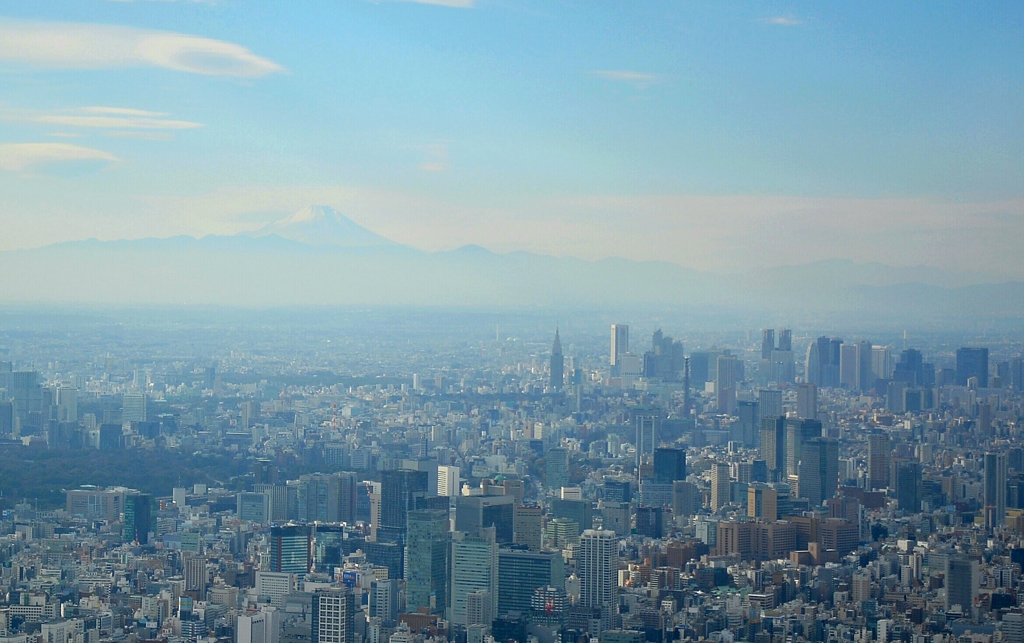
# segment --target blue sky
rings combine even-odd
[[[836,257],[1024,276],[1019,240],[1024,237],[1024,6],[1019,3],[909,3],[583,2],[499,0],[283,2],[75,0],[7,3],[0,9],[0,217],[6,229],[0,248],[11,249],[86,237],[113,238],[238,233],[316,202],[331,205],[359,223],[404,243],[436,251],[473,242],[498,251],[522,250],[594,258],[614,256],[668,260],[703,269],[734,271]]]

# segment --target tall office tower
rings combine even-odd
[[[343,526],[318,524],[315,528],[313,538],[313,559],[315,571],[326,574],[333,579],[335,570],[343,566],[345,551],[345,532]]]
[[[556,490],[569,485],[569,453],[567,449],[561,448],[555,448],[547,450],[545,457],[546,486],[549,491]]]
[[[889,435],[879,430],[874,430],[868,437],[868,480],[870,489],[883,489],[889,487],[890,461],[892,450],[892,446]]]
[[[255,490],[255,485],[273,485],[277,483],[277,468],[271,459],[261,458],[254,461],[253,466],[253,484]]]
[[[762,329],[762,337],[760,358],[763,360],[770,360],[771,354],[775,349],[774,329]]]
[[[1024,390],[1024,358],[1018,357],[1012,359],[1010,363],[1010,386],[1016,391],[1020,391]]]
[[[899,509],[907,512],[917,514],[921,508],[922,469],[920,462],[908,461],[900,461],[896,463],[895,479],[896,495]]]
[[[758,410],[760,419],[763,423],[764,418],[776,418],[780,416],[784,416],[783,407],[782,391],[778,389],[762,389],[758,391]]]
[[[457,531],[452,533],[450,572],[450,589],[449,620],[456,625],[467,625],[467,608],[468,596],[471,592],[482,591],[488,592],[492,605],[491,614],[495,611],[493,607],[497,597],[497,544],[494,539],[493,529],[485,529],[481,536],[471,536]]]
[[[907,349],[902,351],[894,369],[893,376],[894,380],[906,383],[910,388],[924,386],[924,369],[922,353],[918,350],[914,349]]]
[[[531,600],[535,589],[550,586],[563,589],[565,576],[563,559],[561,552],[536,552],[508,549],[501,549],[498,554],[498,587],[497,616],[504,616],[510,612],[529,613]]]
[[[893,366],[891,352],[888,346],[872,346],[872,371],[874,379],[889,380],[892,374]]]
[[[57,390],[58,421],[76,423],[78,420],[78,389],[70,386],[61,386]]]
[[[738,368],[737,358],[733,355],[722,355],[717,358],[717,376],[715,389],[717,401],[717,409],[719,413],[733,414],[735,410],[736,394],[736,375]]]
[[[312,539],[310,527],[306,525],[271,526],[269,537],[270,571],[274,572],[304,575],[309,571],[312,563]]]
[[[873,345],[868,341],[861,341],[856,344],[856,368],[857,388],[864,393],[870,390],[874,387],[875,374],[872,366],[873,356]]]
[[[460,468],[456,466],[442,465],[437,468],[437,496],[454,497],[460,495]]]
[[[683,372],[684,366],[684,348],[682,343],[664,335],[660,328],[653,333],[651,350],[645,353],[643,359],[643,372],[645,377],[654,378],[670,381],[677,381]]]
[[[791,352],[792,350],[792,337],[790,329],[781,329],[779,332],[777,350]]]
[[[697,390],[704,390],[705,383],[712,380],[711,370],[717,371],[717,357],[719,353],[707,351],[696,351],[690,354],[691,370],[691,383]]]
[[[786,467],[785,476],[799,475],[798,465],[802,457],[803,445],[810,440],[822,436],[822,425],[820,421],[807,419],[789,418],[785,421],[786,429]]]
[[[556,327],[556,332],[552,347],[549,363],[550,374],[549,381],[550,388],[557,391],[562,389],[564,382],[564,359],[561,346],[559,332]]]
[[[370,596],[370,616],[380,618],[384,624],[392,624],[396,622],[399,612],[399,587],[397,579],[380,579],[373,581]]]
[[[795,378],[795,370],[792,350],[791,331],[787,329],[779,330],[778,344],[775,348],[767,353],[767,358],[764,357],[771,337],[762,336],[762,359],[760,367],[762,371],[767,367],[768,377],[761,376],[762,383],[792,383]]]
[[[822,372],[822,365],[820,355],[818,341],[812,341],[808,346],[805,357],[804,372],[804,376],[805,382],[820,385],[823,379]]]
[[[457,496],[456,501],[456,517],[455,530],[472,535],[480,535],[485,528],[493,528],[496,542],[500,544],[513,543],[514,497],[503,495],[494,496]]]
[[[974,348],[964,347],[958,349],[956,353],[956,383],[960,386],[967,386],[969,379],[973,377],[977,378],[979,388],[987,388],[989,377],[989,353],[988,348]]]
[[[289,492],[290,488],[286,485],[280,484],[256,484],[252,487],[254,492],[263,494],[268,496],[269,500],[269,522],[286,522],[290,517],[294,518],[296,516],[289,516]],[[295,498],[297,504],[297,494]]]
[[[628,325],[620,324],[612,324],[611,329],[610,364],[613,367],[618,366],[620,357],[629,352],[629,329]]]
[[[183,567],[184,585],[185,591],[192,592],[197,592],[200,596],[199,600],[205,600],[205,591],[208,578],[206,564],[207,562],[205,557],[201,555],[193,555],[185,558],[183,562]]]
[[[1006,507],[1007,465],[1006,452],[1000,452],[988,452],[984,454],[984,489],[985,527],[989,529],[1005,524]]]
[[[580,604],[584,607],[596,609],[600,607],[602,616],[602,626],[606,627],[617,610],[618,572],[618,538],[614,532],[607,530],[585,530],[581,536],[577,555],[580,586]]]
[[[962,554],[951,554],[947,559],[945,569],[946,589],[945,608],[948,612],[953,606],[960,606],[964,614],[969,614],[973,612],[974,601],[977,597],[979,585],[979,573],[978,562]]]
[[[654,459],[653,463],[654,475],[654,479],[656,483],[665,483],[669,484],[677,480],[686,480],[686,451],[682,449],[670,448],[657,448],[654,452]]]
[[[300,476],[297,488],[297,514],[299,520],[310,522],[340,522],[339,512],[341,504],[341,475],[317,473]]]
[[[123,538],[125,542],[137,542],[143,545],[148,544],[149,532],[156,532],[156,521],[157,507],[154,497],[148,494],[131,493],[124,497],[124,509]]]
[[[832,357],[833,351],[832,340],[826,336],[820,336],[810,344],[808,348],[807,361],[805,365],[805,378],[807,382],[816,384],[820,387],[838,387],[839,343],[836,344],[835,351],[834,370],[832,366],[833,362]]]
[[[827,358],[823,367],[823,376],[824,380],[822,386],[832,388],[836,388],[840,386],[840,372],[842,339],[838,338],[832,338],[828,340],[827,353]],[[818,349],[822,349],[821,344]]]
[[[732,439],[740,441],[744,446],[751,447],[756,447],[759,442],[759,435],[761,419],[758,402],[754,401],[741,400],[737,402],[736,414],[739,420],[733,424]]]
[[[635,518],[636,528],[635,533],[640,536],[655,539],[660,539],[664,534],[664,510],[662,506],[642,506],[637,508]]]
[[[122,410],[122,422],[139,421],[146,421],[147,409],[147,399],[145,393],[125,393],[123,397]]]
[[[754,518],[760,518],[767,521],[774,521],[779,519],[778,504],[778,491],[774,488],[770,487],[765,484],[755,483],[748,486],[747,493],[747,516]]]
[[[356,510],[358,502],[358,494],[360,482],[356,473],[349,471],[342,471],[332,474],[339,479],[339,494],[338,521],[350,524],[354,524],[356,520]]]
[[[729,467],[726,463],[714,463],[711,469],[711,508],[713,512],[716,512],[722,507],[729,503],[731,486],[730,482]]]
[[[542,508],[538,506],[517,506],[514,511],[514,542],[526,546],[533,551],[539,551],[542,546]]]
[[[765,461],[768,472],[769,479],[773,481],[779,481],[785,478],[786,457],[786,437],[785,418],[781,415],[774,417],[766,417],[761,422],[760,445],[761,458]]]
[[[650,411],[638,410],[634,416],[636,432],[635,444],[636,448],[636,462],[638,478],[642,475],[641,464],[649,462],[658,443],[657,432],[657,424],[660,417],[655,413]]]
[[[263,606],[259,612],[250,612],[238,615],[236,625],[237,643],[279,643],[280,637],[280,613],[277,608],[269,606]]]
[[[12,403],[12,426],[19,427],[21,435],[38,434],[42,431],[42,419],[46,414],[47,406],[43,388],[39,382],[39,373],[34,371],[27,371],[19,372],[15,371],[7,374],[8,386],[8,396]]]
[[[803,445],[798,477],[799,496],[808,499],[812,507],[818,507],[826,500],[832,498],[837,491],[839,470],[838,441],[833,439],[817,437],[806,441]]]
[[[355,605],[354,596],[351,590],[347,589],[337,590],[320,590],[313,594],[312,603],[312,614],[311,643],[356,643],[355,628]]]
[[[816,420],[818,411],[818,392],[816,384],[808,383],[804,383],[797,386],[797,417],[801,419],[809,419]]]
[[[683,361],[683,414],[684,418],[690,417],[689,416],[692,404],[691,403],[691,365],[689,357],[685,357]]]
[[[993,437],[992,412],[992,406],[988,403],[978,403],[978,416],[977,429],[979,434],[984,437],[989,438]]]
[[[383,471],[381,482],[380,517],[380,526],[377,532],[377,538],[383,542],[405,543],[406,521],[408,512],[417,508],[417,503],[428,495],[428,472],[405,469]]]
[[[840,349],[839,382],[841,387],[853,390],[858,388],[857,369],[857,363],[858,347],[854,344],[841,344]]]
[[[407,612],[415,612],[422,608],[426,608],[432,613],[443,612],[446,601],[447,590],[448,540],[450,522],[448,512],[441,509],[422,509],[410,511],[408,515],[408,531],[405,560],[405,571]]]

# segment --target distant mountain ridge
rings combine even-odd
[[[271,223],[256,231],[248,234],[254,237],[274,236],[314,246],[330,246],[342,248],[374,247],[398,244],[357,224],[328,206],[322,205],[311,205],[289,216]]]
[[[592,261],[519,252],[497,254],[474,244],[443,252],[428,252],[399,244],[358,225],[326,206],[312,206],[253,232],[234,236],[178,237],[109,241],[88,240],[60,243],[38,249],[0,252],[0,302],[239,305],[244,306],[335,305],[660,307],[702,307],[784,315],[846,312],[892,318],[893,314],[952,317],[1024,315],[1024,284],[922,267],[901,268],[836,260],[762,270],[755,273],[727,275],[698,271],[673,263],[612,258]]]

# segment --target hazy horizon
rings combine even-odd
[[[994,280],[1024,279],[1024,260],[1017,248],[1024,235],[1024,126],[1018,116],[1024,43],[1016,36],[1023,9],[1015,3],[905,7],[868,3],[852,6],[647,3],[641,6],[472,0],[368,2],[356,0],[315,8],[279,3],[90,0],[4,7],[0,14],[0,71],[9,89],[0,106],[0,211],[5,227],[0,252],[75,240],[220,235],[247,233],[312,204],[328,205],[368,230],[404,245],[437,252],[474,244],[498,253],[521,251],[559,257],[663,261],[702,271],[736,274],[834,259],[989,275]]]

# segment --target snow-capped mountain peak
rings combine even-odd
[[[255,232],[253,236],[277,235],[282,238],[316,246],[334,246],[348,248],[394,245],[392,241],[373,232],[355,223],[347,217],[328,206],[320,205],[312,205],[284,218],[271,223]]]

